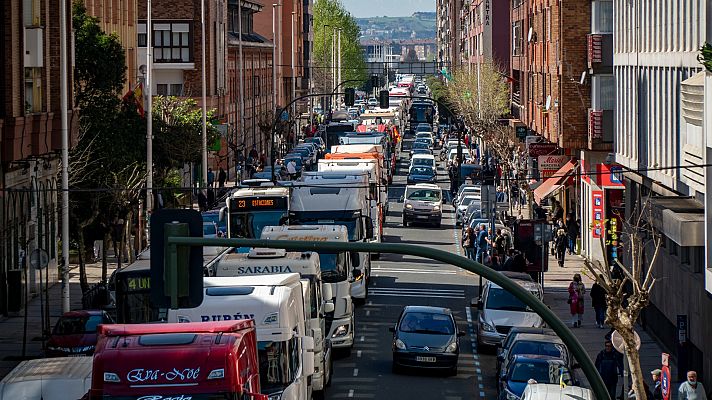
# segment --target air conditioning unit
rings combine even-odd
[[[24,28],[24,67],[29,68],[39,68],[43,67],[43,28]]]

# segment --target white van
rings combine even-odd
[[[433,170],[436,170],[436,161],[434,156],[430,154],[416,154],[412,157],[409,169],[409,171],[415,166],[427,166],[433,168]]]
[[[560,385],[552,384],[541,384],[540,383],[527,385],[520,400],[593,400],[594,397],[590,389],[583,388],[578,386],[566,386],[562,388]]]
[[[454,162],[454,161],[457,156],[457,147],[456,147],[448,151],[447,161],[450,162]],[[463,161],[468,160],[472,160],[472,157],[468,150],[463,145],[463,149],[462,151],[463,157]]]

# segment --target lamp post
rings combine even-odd
[[[61,156],[62,160],[61,171],[62,205],[62,270],[62,282],[61,286],[62,300],[62,311],[67,312],[71,310],[70,297],[69,274],[69,191],[69,143],[68,120],[67,116],[68,108],[67,63],[67,13],[65,1],[60,1],[60,91],[61,135]]]
[[[278,4],[274,3],[272,7],[273,49],[272,71],[273,75],[273,88],[272,111],[273,113],[277,113],[277,95],[278,91],[277,72],[277,49],[276,44],[277,40],[276,29],[276,12]],[[272,174],[274,175],[274,158],[275,136],[277,136],[272,133],[270,143],[270,157],[269,161],[273,170]],[[276,116],[277,119],[280,116]]]
[[[208,172],[207,171],[208,166],[207,153],[207,126],[206,109],[207,105],[206,70],[206,57],[205,18],[205,0],[201,0],[201,67],[202,89],[202,105],[201,109],[202,113],[202,166],[201,190],[207,187]]]
[[[323,54],[324,60],[324,64],[325,69],[324,76],[324,83],[323,92],[327,92],[328,82],[328,76],[326,72],[327,70],[328,72],[327,61],[327,28],[331,28],[329,24],[323,24],[324,29],[323,40],[324,56]],[[323,101],[322,110],[323,113],[326,113],[327,101],[326,96],[321,100]]]
[[[295,56],[296,52],[295,45],[295,33],[296,12],[291,12],[291,61],[292,83],[292,100],[296,98],[296,83],[297,79],[295,61]],[[293,107],[293,117],[295,122],[294,127],[294,144],[296,144],[297,140],[299,125],[298,127],[297,112],[297,107],[296,102]]]

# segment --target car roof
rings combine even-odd
[[[440,189],[441,191],[441,187],[435,184],[423,183],[419,183],[415,184],[407,185],[407,188],[412,188],[421,189],[425,188],[430,189]]]
[[[434,156],[431,154],[418,154],[413,156],[413,159],[418,158],[429,159],[433,159],[434,161]]]
[[[518,354],[514,356],[511,366],[521,361],[530,361],[536,363],[548,363],[552,361],[557,362],[563,364],[567,364],[564,360],[558,357],[546,355],[528,354]]]
[[[62,317],[75,318],[80,317],[95,316],[99,316],[103,315],[103,311],[99,310],[74,310],[72,311],[66,312],[62,314]]]
[[[511,279],[516,280],[533,281],[531,276],[529,274],[520,272],[506,271],[501,271],[501,273]]]
[[[508,333],[507,338],[529,334],[534,334],[552,336],[558,336],[553,330],[549,328],[535,327],[512,327]]]
[[[403,312],[421,312],[426,313],[441,314],[452,315],[452,311],[448,308],[428,306],[409,305],[404,307]]]

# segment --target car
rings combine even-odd
[[[471,203],[480,201],[480,197],[473,195],[467,195],[460,200],[455,207],[456,207],[455,218],[456,226],[460,226],[463,221],[464,214],[466,210]]]
[[[312,137],[311,137],[304,140],[304,143],[312,143],[316,145],[319,151],[319,152],[323,153],[325,150],[325,144],[324,140],[320,137],[316,136]]]
[[[570,355],[566,346],[558,336],[547,334],[520,333],[513,338],[506,348],[503,344],[502,350],[497,357],[497,375],[499,376],[505,372],[514,357],[521,354],[529,354],[542,355],[554,357],[561,359],[566,362],[567,367],[570,367],[571,360]]]
[[[594,397],[590,389],[579,387],[581,386],[567,386],[563,387],[559,384],[552,384],[539,383],[535,384],[528,384],[525,389],[520,400],[563,400],[561,399],[593,400]]]
[[[368,99],[367,105],[370,107],[374,107],[379,104],[377,99],[373,97],[372,97]]]
[[[414,144],[417,143],[424,143],[428,145],[428,148],[433,148],[434,142],[432,138],[426,137],[420,137],[415,139]]]
[[[428,131],[424,131],[420,132],[417,132],[415,137],[416,139],[423,138],[428,138],[432,140],[433,138],[432,132]]]
[[[304,167],[308,169],[308,168],[316,163],[316,156],[311,149],[304,147],[300,147],[298,146],[291,149],[290,153],[301,155]]]
[[[415,166],[409,169],[409,173],[407,177],[407,184],[424,183],[436,183],[437,179],[437,175],[435,169],[429,166]]]
[[[217,229],[225,234],[227,231],[227,222],[225,218],[224,212],[219,209],[215,209],[207,211],[201,213],[204,223],[209,222],[213,223],[217,225]]]
[[[499,400],[520,400],[526,387],[532,379],[537,383],[552,384],[576,385],[576,381],[563,360],[548,356],[536,355],[518,355],[513,360],[506,372],[502,377],[498,386]]]
[[[458,154],[457,149],[458,148],[454,148],[450,150],[449,151],[447,155],[447,161],[450,162],[454,162]],[[470,153],[464,148],[463,149],[462,153],[463,155],[463,161],[471,161],[472,157]]]
[[[403,226],[407,227],[408,223],[414,221],[430,223],[437,227],[440,227],[442,218],[442,189],[438,186],[434,184],[419,183],[412,185],[407,185],[402,199],[403,203]]]
[[[500,345],[512,327],[543,327],[544,323],[540,316],[534,312],[524,303],[512,294],[491,281],[486,281],[476,306],[479,310],[478,316],[477,343],[479,348]],[[543,296],[542,287],[537,283],[523,280],[514,280],[522,287],[541,300]]]
[[[430,124],[426,123],[419,123],[416,127],[415,132],[416,134],[419,132],[432,132],[432,128]]]
[[[431,147],[428,143],[420,142],[415,141],[412,146],[410,152],[411,158],[413,155],[413,151],[417,149],[421,149],[430,151],[432,155],[432,151]]]
[[[395,326],[388,328],[393,334],[392,350],[393,354],[393,372],[399,372],[403,367],[435,369],[443,369],[453,375],[457,375],[457,370],[460,346],[459,338],[465,335],[464,331],[459,331],[451,310],[446,308],[423,306],[406,306],[402,311]]]
[[[433,151],[430,149],[419,148],[417,149],[412,149],[411,154],[412,152],[412,156],[419,155],[428,155],[432,156],[433,155]]]
[[[47,344],[46,356],[51,357],[93,355],[98,338],[97,329],[100,324],[111,324],[115,322],[112,319],[106,312],[99,310],[77,310],[64,313],[57,321],[49,338]]]
[[[284,163],[285,167],[290,161],[294,161],[295,163],[295,169],[297,174],[301,173],[303,169],[303,161],[300,155],[294,153],[290,153],[284,156]]]
[[[461,187],[453,200],[453,205],[459,204],[465,196],[476,197],[481,198],[481,190],[480,186],[476,185],[471,185],[464,188]]]
[[[414,154],[411,160],[410,164],[409,169],[418,166],[427,166],[436,169],[436,162],[434,156],[431,154],[418,155]]]
[[[254,173],[252,177],[254,179],[252,180],[259,179],[270,180],[271,182],[272,174],[272,167],[270,166],[264,166],[261,171]],[[279,175],[277,172],[277,177],[279,177]]]

